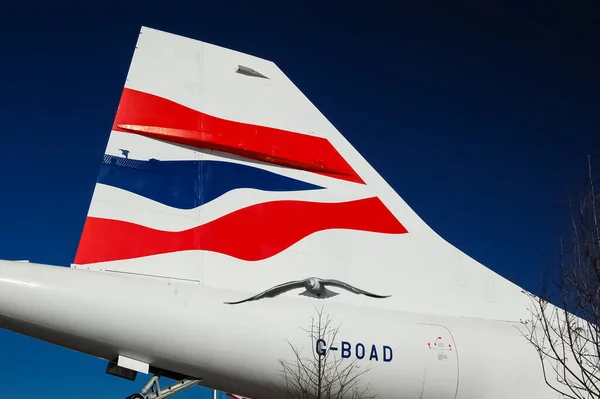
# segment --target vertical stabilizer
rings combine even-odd
[[[267,292],[259,301],[278,295],[295,295],[300,300],[320,300],[300,292],[318,293],[322,285],[335,294],[323,299],[361,305],[502,319],[508,316],[518,300],[519,288],[458,251],[435,234],[274,63],[225,48],[147,28],[142,28],[110,135],[73,267],[176,279],[239,292],[240,299]]]

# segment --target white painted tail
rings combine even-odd
[[[232,306],[249,306],[248,302],[270,300],[279,295],[294,295],[304,301],[338,301],[361,305],[504,319],[512,307],[518,288],[458,251],[434,233],[274,63],[221,47],[147,28],[142,28],[112,129],[73,267],[185,280],[236,292]]]

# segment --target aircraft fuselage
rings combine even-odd
[[[161,279],[16,262],[0,261],[0,327],[24,334],[108,360],[115,360],[120,354],[155,367],[202,379],[202,384],[216,389],[243,394],[256,399],[281,396],[283,385],[281,360],[294,361],[292,347],[303,350],[303,356],[312,357],[313,353],[331,351],[346,364],[355,361],[361,372],[369,368],[363,378],[377,398],[451,398],[478,399],[547,397],[548,389],[541,378],[539,359],[522,334],[523,327],[519,323],[440,316],[352,306],[292,295],[234,305],[223,305],[226,301],[243,295],[238,292]],[[305,331],[321,307],[338,329],[336,339],[329,343],[326,338],[315,346]]]

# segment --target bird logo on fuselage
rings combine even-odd
[[[231,302],[224,302],[227,304],[239,304],[244,302],[253,301],[265,298],[272,298],[294,289],[302,288],[306,289],[298,295],[320,299],[324,299],[339,295],[338,293],[328,289],[327,286],[336,287],[344,289],[358,295],[365,295],[374,298],[386,298],[392,295],[379,295],[368,292],[341,281],[333,279],[323,279],[315,277],[311,277],[303,280],[292,281],[275,286],[253,296],[239,301]]]

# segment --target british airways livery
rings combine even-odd
[[[129,398],[166,398],[198,384],[252,399],[298,397],[301,387],[291,385],[284,366],[300,358],[330,357],[338,369],[359,369],[362,397],[353,389],[341,393],[338,398],[491,399],[558,398],[546,384],[537,354],[524,337],[521,321],[530,317],[530,299],[522,289],[472,259],[439,237],[405,202],[273,62],[210,44],[143,27],[138,39],[94,189],[75,259],[69,268],[0,260],[0,327],[107,360],[107,372],[133,380],[138,373],[154,375],[146,385]],[[306,329],[319,313],[336,326],[335,334],[307,336]],[[178,380],[174,385],[161,388],[157,380],[163,375]]]
[[[157,96],[126,88],[121,101],[75,261],[76,265],[131,259],[182,251],[205,250],[247,261],[261,261],[275,256],[309,235],[327,229],[350,229],[392,234],[406,233],[405,228],[373,193],[363,189],[360,195],[345,195],[352,185],[365,184],[326,139],[279,129],[220,119]],[[200,266],[197,258],[184,262],[195,267]],[[334,179],[344,180],[344,186],[329,183]],[[170,215],[159,223],[156,214]],[[125,151],[128,157],[119,157],[116,153]],[[167,145],[172,147],[172,153],[165,150]],[[117,200],[113,193],[123,196]]]

